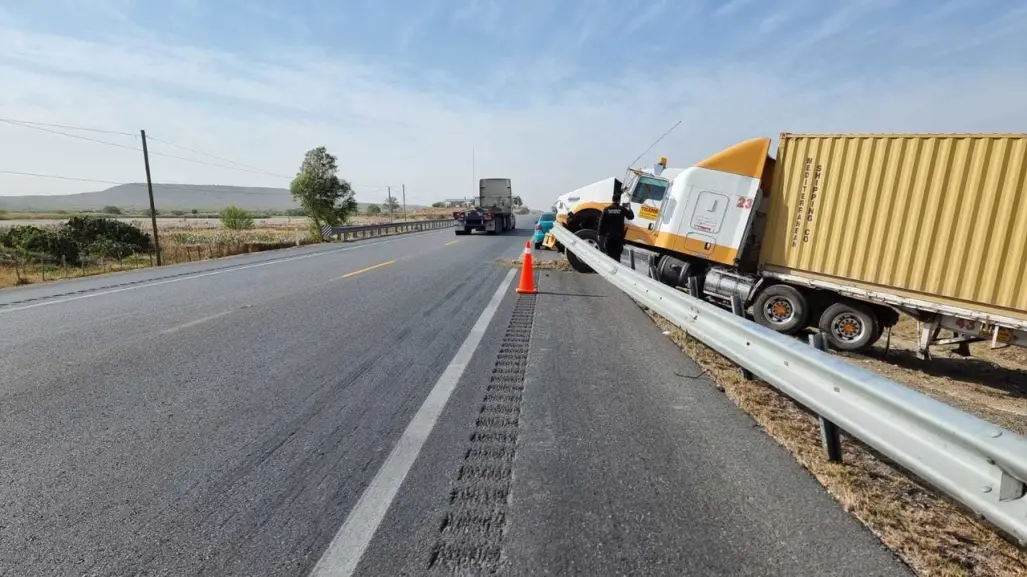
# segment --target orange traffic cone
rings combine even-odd
[[[519,285],[516,290],[517,293],[526,294],[538,294],[534,282],[531,242],[527,241],[525,247],[521,275]]]

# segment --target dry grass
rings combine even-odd
[[[925,361],[916,358],[916,321],[904,317],[892,332],[890,350],[885,355],[885,339],[881,340],[867,355],[836,353],[855,364],[879,373],[918,391],[1023,435],[1027,435],[1027,349],[1016,347],[992,350],[989,343],[976,343],[970,346],[972,357],[964,358],[956,355],[952,346],[932,347],[933,360]]]
[[[268,221],[259,221],[256,228],[243,231],[232,231],[221,228],[219,219],[158,219],[158,229],[163,265],[176,264],[221,258],[242,254],[295,246],[298,238],[299,244],[311,244],[321,240],[309,237],[309,221],[305,218],[285,218],[274,221],[281,224],[264,224]],[[90,259],[83,266],[58,266],[29,263],[19,272],[12,267],[0,265],[0,288],[69,279],[150,267],[155,264],[152,255],[132,255],[122,261]],[[422,209],[408,212],[410,219],[422,220],[440,218],[446,209]],[[389,218],[367,217],[355,217],[350,224],[385,224]],[[132,223],[146,231],[150,230],[149,221],[131,219]]]
[[[567,272],[572,272],[573,270],[568,262],[564,259],[551,259],[533,258],[532,266],[534,270],[551,270]],[[521,268],[523,264],[523,257],[516,259],[501,259],[496,261],[499,265],[511,268]]]
[[[648,312],[657,324],[669,333],[672,339],[707,372],[723,391],[774,438],[791,452],[845,508],[863,522],[921,576],[1027,576],[1027,554],[1003,539],[987,527],[967,515],[961,508],[894,468],[862,444],[843,437],[844,464],[834,464],[827,461],[820,445],[818,424],[815,418],[764,382],[743,380],[737,366],[654,313]]]

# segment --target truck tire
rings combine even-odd
[[[595,272],[591,268],[579,259],[571,250],[565,252],[568,261],[572,268],[577,272],[587,274]],[[598,249],[598,234],[596,230],[592,229],[580,229],[574,234],[579,238],[583,240],[590,245]]]
[[[809,307],[805,296],[798,290],[791,286],[783,284],[776,284],[765,289],[757,297],[753,307],[754,320],[761,325],[783,334],[792,335],[806,327]]]
[[[868,349],[881,337],[882,330],[877,316],[872,308],[855,302],[840,302],[830,306],[822,313],[818,325],[819,330],[831,347],[841,351],[858,352]]]

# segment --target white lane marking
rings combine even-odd
[[[233,313],[236,310],[228,310],[230,311],[225,311],[178,325],[169,329],[162,331],[162,334],[169,334],[207,322],[214,320]]]
[[[233,272],[332,254],[340,253],[407,240],[412,238],[434,233],[429,232],[424,234],[408,235],[398,238],[337,249],[292,257],[278,259],[264,262],[205,272],[199,272],[193,275],[153,281],[142,284],[112,289],[70,297],[40,302],[13,308],[0,308],[0,314],[8,313],[100,296],[184,281]]]
[[[348,577],[352,575],[383,518],[473,355],[511,283],[516,271],[511,269],[473,326],[469,334],[420,407],[394,448],[356,504],[311,573],[311,577]]]

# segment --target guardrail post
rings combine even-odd
[[[819,420],[821,432],[821,440],[829,461],[835,463],[843,463],[840,431],[837,425],[820,415]],[[809,335],[809,344],[820,351],[828,352],[827,341],[821,334]]]
[[[632,270],[635,270],[635,252],[633,249],[629,249],[629,252],[630,266]]]
[[[692,297],[700,299],[702,298],[699,287],[698,280],[696,276],[693,275],[688,277],[688,285],[689,293]]]
[[[738,294],[731,294],[731,305],[732,313],[744,319],[745,317],[745,310],[741,298]],[[741,374],[743,379],[747,381],[753,380],[753,373],[749,370],[747,368],[741,367]]]

